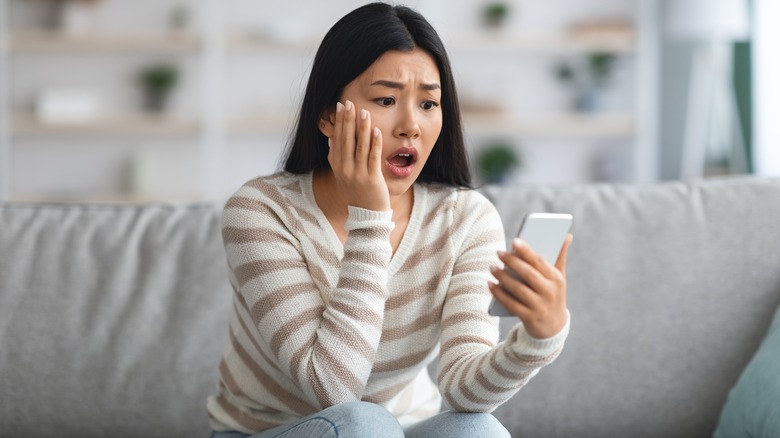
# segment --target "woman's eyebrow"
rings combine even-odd
[[[382,86],[390,88],[403,89],[405,85],[399,82],[384,80],[378,80],[370,84],[372,86],[379,85],[377,86]],[[441,88],[440,84],[433,82],[435,83],[424,83],[420,85],[420,88],[424,90],[436,90]]]

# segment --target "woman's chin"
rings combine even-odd
[[[412,186],[416,180],[416,176],[410,176],[410,177],[401,179],[393,177],[389,178],[385,177],[388,188],[389,194],[392,197],[396,197],[406,194]]]

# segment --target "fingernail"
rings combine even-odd
[[[344,105],[341,104],[341,102],[337,102],[336,109],[337,113],[340,113],[344,109]]]
[[[347,100],[345,103],[345,107],[346,111],[350,111],[351,110],[353,105],[351,101]]]
[[[375,127],[373,131],[374,131],[374,135],[375,137],[379,137],[381,132],[380,131],[378,127]]]
[[[522,247],[524,244],[523,240],[522,240],[519,238],[515,238],[513,241],[513,245],[516,247]]]
[[[498,251],[497,252],[497,253],[499,257],[499,258],[504,256],[506,253],[506,251],[500,250]]]
[[[367,118],[368,112],[364,109],[362,109],[361,112],[361,119],[364,120]]]

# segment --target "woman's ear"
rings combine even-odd
[[[318,128],[326,137],[331,138],[333,134],[334,130],[335,116],[332,111],[323,112],[319,122]]]

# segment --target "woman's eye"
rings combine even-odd
[[[377,102],[384,106],[389,106],[394,104],[395,102],[394,98],[390,97],[385,97],[377,99]]]
[[[422,104],[422,108],[426,110],[431,110],[438,106],[438,103],[433,101],[427,101]]]

